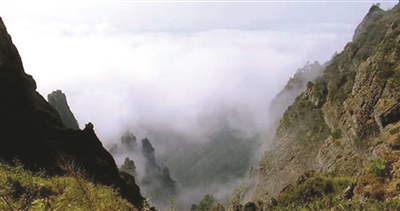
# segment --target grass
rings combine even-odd
[[[335,210],[372,210],[370,211],[383,210],[394,211],[400,209],[400,200],[395,198],[379,201],[370,201],[367,203],[354,196],[352,200],[343,198],[343,193],[345,192],[346,188],[356,183],[356,178],[352,177],[330,174],[322,174],[316,173],[316,174],[302,182],[298,182],[289,186],[282,191],[278,198],[265,203],[259,203],[256,210],[325,210],[330,211]]]
[[[71,165],[66,167],[69,173],[65,176],[57,176],[49,177],[42,173],[33,173],[26,170],[21,166],[14,167],[3,164],[0,164],[0,210],[36,210],[40,211],[51,210],[136,210],[132,205],[125,200],[121,198],[115,193],[111,187],[95,184],[83,176],[77,167]]]
[[[279,198],[279,203],[284,206],[290,206],[294,204],[306,204],[314,201],[323,197],[328,197],[332,195],[340,195],[347,186],[354,182],[354,179],[350,177],[335,176],[325,175],[316,174],[302,183],[298,184],[291,185],[291,187],[282,192]]]

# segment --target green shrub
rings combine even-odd
[[[392,69],[384,69],[380,71],[379,71],[377,75],[380,79],[386,80],[392,76],[394,72]]]
[[[207,211],[211,209],[215,204],[217,201],[214,197],[213,195],[208,194],[203,197],[203,199],[198,203],[200,204],[192,204],[190,210],[193,211]]]
[[[398,71],[394,73],[393,77],[395,84],[399,85],[400,83],[400,72]]]
[[[346,177],[342,177],[326,176],[317,174],[312,177],[307,179],[304,183],[300,184],[295,184],[283,191],[279,197],[279,203],[284,206],[296,204],[303,204],[308,203],[319,198],[337,193],[339,193],[348,186],[352,182],[351,178]]]
[[[339,139],[342,138],[342,133],[340,129],[335,129],[335,130],[331,132],[331,136],[335,139]]]
[[[375,176],[379,177],[382,176],[386,175],[387,171],[388,171],[387,166],[387,164],[385,160],[381,158],[379,158],[375,160],[368,164],[367,169],[367,171]]]
[[[389,131],[390,135],[391,133],[392,135],[397,133],[400,132],[400,127],[398,127],[396,128],[390,129]]]

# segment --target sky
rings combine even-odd
[[[52,91],[59,89],[66,93],[69,104],[81,127],[88,122],[93,122],[98,135],[104,141],[120,136],[126,130],[141,122],[151,122],[176,125],[182,128],[189,127],[199,113],[214,103],[238,104],[256,112],[255,118],[265,119],[269,101],[279,92],[293,73],[308,61],[327,62],[336,51],[340,52],[346,43],[351,40],[354,30],[375,1],[204,1],[198,2],[174,1],[35,1],[0,0],[0,15],[21,55],[26,72],[34,77],[38,87],[37,91],[45,97]],[[397,1],[381,1],[381,8],[386,9],[395,5]]]

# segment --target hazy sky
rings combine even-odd
[[[215,100],[244,104],[257,112],[266,110],[271,99],[283,86],[294,72],[308,61],[318,60],[323,62],[329,59],[335,51],[341,51],[346,42],[350,41],[354,30],[374,1],[275,1],[253,2],[240,1],[196,2],[186,2],[84,1],[34,1],[0,0],[0,14],[20,53],[27,73],[32,74],[37,83],[39,92],[44,96],[56,89],[61,89],[66,93],[71,107],[81,126],[92,120],[100,137],[107,139],[112,136],[119,136],[129,125],[146,120],[184,125],[202,109]],[[397,1],[381,2],[381,8],[386,9],[395,5]]]

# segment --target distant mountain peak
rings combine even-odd
[[[48,95],[47,97],[49,104],[53,106],[58,112],[60,116],[62,121],[66,127],[76,130],[80,128],[77,121],[69,106],[67,101],[66,96],[61,90],[56,90],[49,94]]]

